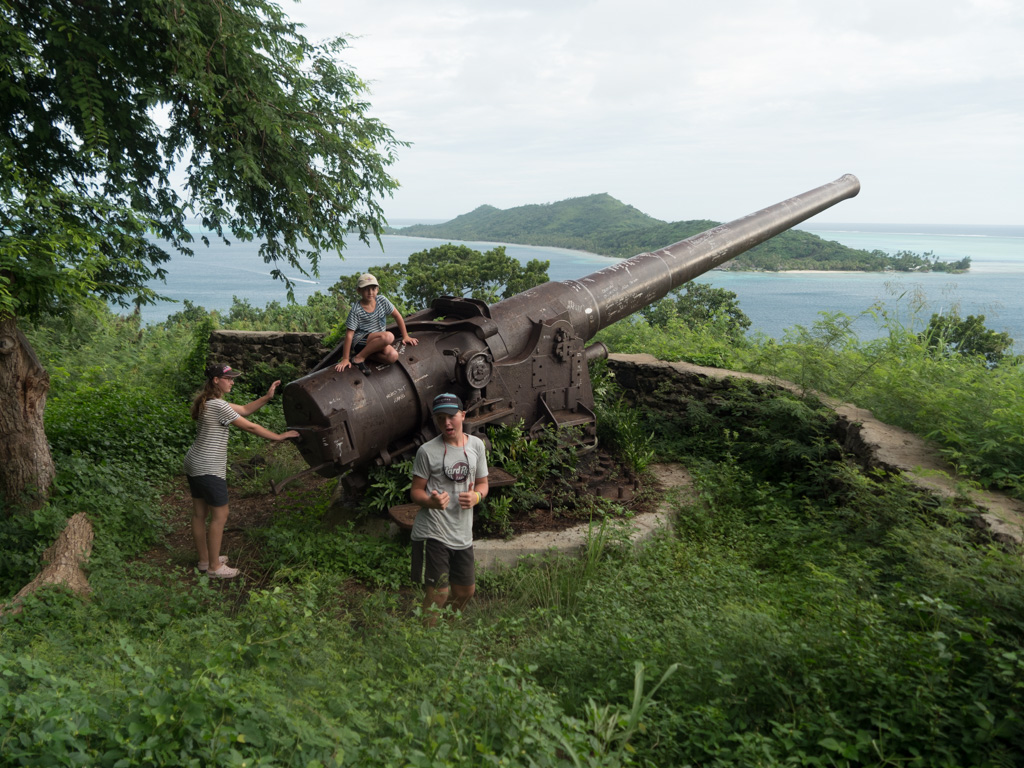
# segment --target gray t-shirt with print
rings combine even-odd
[[[414,459],[413,476],[426,479],[426,489],[428,494],[433,490],[449,492],[449,505],[443,510],[421,508],[415,519],[411,535],[412,540],[436,539],[452,549],[464,549],[472,546],[473,509],[460,509],[457,494],[471,489],[478,478],[485,478],[488,474],[484,442],[476,436],[467,436],[466,447],[454,447],[446,444],[441,435],[420,446]]]

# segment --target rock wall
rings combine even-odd
[[[668,412],[685,409],[690,402],[714,400],[717,393],[730,389],[739,378],[752,383],[754,388],[766,397],[772,396],[773,390],[783,389],[798,394],[812,394],[836,413],[833,436],[846,453],[857,458],[865,469],[880,469],[891,474],[903,471],[909,466],[925,466],[928,470],[951,472],[952,468],[935,459],[933,454],[918,447],[919,438],[900,430],[881,441],[865,434],[867,424],[873,434],[882,429],[895,429],[876,421],[870,412],[836,401],[814,392],[804,393],[793,383],[756,374],[706,367],[684,362],[663,362],[647,354],[631,355],[612,354],[607,363],[617,381],[634,401],[646,409],[657,412]],[[893,446],[901,447],[910,444],[915,448],[914,455],[909,457],[894,455]]]
[[[259,364],[272,367],[289,364],[304,372],[308,371],[331,350],[323,346],[324,333],[280,332],[269,331],[263,332],[216,330],[211,333],[209,345],[208,362],[222,362],[244,371],[254,369]]]

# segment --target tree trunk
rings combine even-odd
[[[0,319],[0,501],[9,513],[13,507],[24,501],[23,494],[34,494],[27,508],[38,507],[46,500],[55,471],[44,429],[43,416],[50,379],[48,373],[43,369],[26,337],[18,328],[15,318]]]
[[[45,551],[42,559],[46,565],[40,574],[17,593],[8,605],[0,605],[0,615],[7,612],[19,613],[21,600],[27,595],[46,585],[55,585],[67,587],[74,593],[84,596],[92,591],[82,567],[91,553],[94,534],[91,524],[84,512],[78,512],[69,519],[66,527],[58,537],[54,544]]]

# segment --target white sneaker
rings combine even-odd
[[[211,570],[207,571],[207,575],[210,577],[222,579],[228,579],[233,578],[239,575],[239,570],[236,568],[232,568],[226,565],[222,565],[216,570]]]
[[[198,562],[198,570],[201,572],[207,572],[210,565],[206,562]],[[223,555],[219,556],[219,564],[222,565],[226,564],[228,561],[228,557]]]

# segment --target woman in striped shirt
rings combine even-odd
[[[248,432],[273,441],[281,441],[297,437],[299,432],[292,430],[277,434],[245,418],[264,406],[272,399],[280,381],[273,382],[266,395],[244,405],[229,403],[222,398],[230,391],[239,372],[226,365],[211,365],[206,368],[207,382],[194,399],[191,410],[192,418],[198,422],[197,436],[185,457],[185,468],[194,507],[192,527],[199,558],[198,569],[215,578],[234,578],[240,571],[227,565],[227,557],[219,555],[223,534],[229,511],[226,477],[228,434],[229,426],[233,424]]]
[[[379,286],[375,277],[369,273],[361,275],[357,284],[361,300],[352,306],[346,322],[346,333],[341,361],[334,367],[339,373],[354,364],[365,376],[371,371],[365,362],[369,359],[385,365],[398,361],[398,352],[392,345],[395,339],[394,334],[386,330],[388,316],[394,319],[404,344],[416,346],[419,342],[408,334],[403,317],[385,296],[379,295]]]

